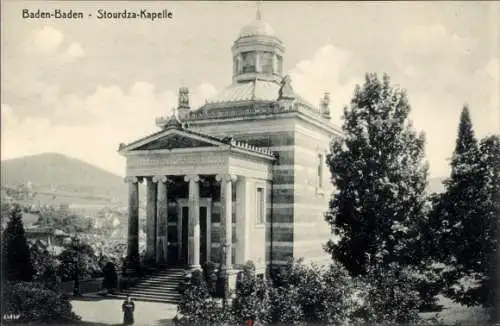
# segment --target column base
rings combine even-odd
[[[195,270],[197,270],[201,271],[202,269],[201,265],[191,265],[189,266],[188,266],[186,270],[191,272]]]

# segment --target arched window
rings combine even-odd
[[[256,70],[255,63],[256,65],[256,56],[255,52],[247,52],[242,54],[243,60],[243,66],[242,70],[244,73],[247,72],[255,72]]]
[[[271,74],[275,71],[272,70],[274,69],[273,64],[273,54],[269,52],[264,52],[260,54],[260,59],[261,71],[266,74]]]

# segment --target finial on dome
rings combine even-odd
[[[262,19],[261,14],[260,8],[261,2],[261,1],[257,1],[257,5],[256,20],[260,20]]]

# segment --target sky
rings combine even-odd
[[[156,131],[155,117],[170,115],[177,101],[177,89],[183,86],[189,87],[193,106],[198,106],[231,83],[232,65],[230,49],[241,28],[255,18],[256,2],[187,2],[53,1],[49,2],[1,0],[1,160],[46,152],[58,152],[83,160],[120,175],[125,174],[125,159],[117,153],[119,142],[127,143]],[[426,153],[432,178],[449,175],[449,158],[454,148],[460,112],[464,104],[468,104],[477,138],[500,132],[500,2],[353,2],[278,2],[261,3],[262,15],[285,45],[284,70],[291,76],[293,88],[310,102],[317,103],[325,91],[330,91],[332,121],[340,126],[343,107],[350,102],[356,84],[362,84],[366,72],[388,73],[393,84],[407,90],[412,110],[410,117],[416,130],[424,132],[427,140]],[[98,9],[113,11],[142,9],[157,10],[167,9],[172,12],[172,20],[104,20],[96,18]],[[48,11],[55,9],[84,11],[86,17],[78,20],[22,19],[22,9]]]

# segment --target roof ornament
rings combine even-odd
[[[292,87],[291,84],[291,79],[289,75],[287,75],[280,81],[281,86],[279,90],[279,99],[288,99],[292,100],[296,97]]]
[[[329,92],[325,92],[323,97],[320,101],[320,112],[323,117],[329,119],[330,117],[330,94]]]
[[[256,20],[262,20],[261,11],[261,7],[262,1],[257,1],[257,7],[256,16]]]
[[[164,128],[167,130],[168,129],[183,129],[183,126],[181,122],[178,118],[176,114],[176,111],[178,110],[173,109],[172,112],[172,114],[166,123]]]

